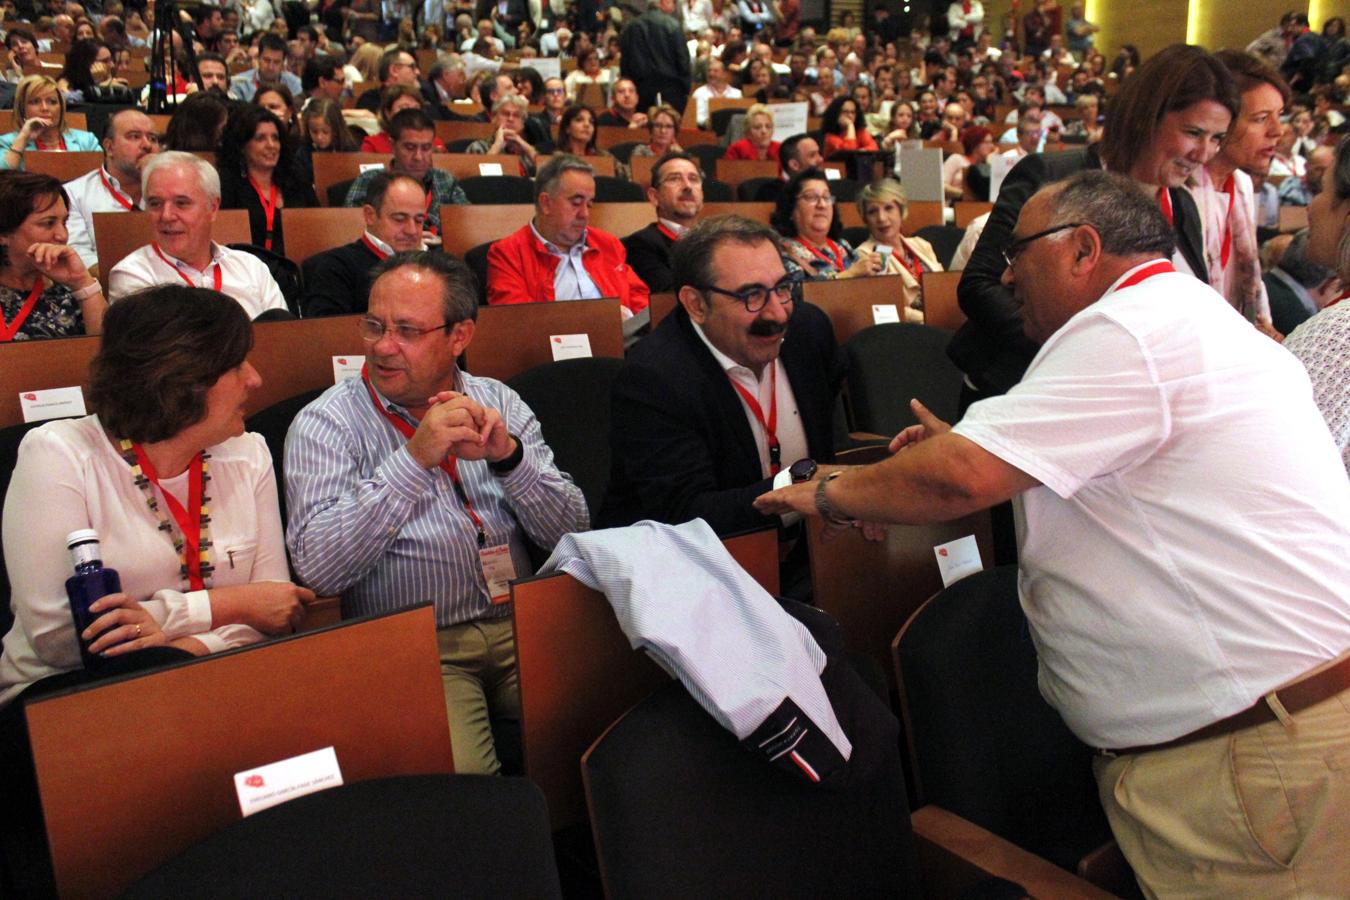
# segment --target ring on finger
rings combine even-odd
[[[135,628],[135,637],[139,639],[142,635],[142,626],[140,623],[136,623]]]

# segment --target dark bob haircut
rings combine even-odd
[[[824,173],[818,168],[808,168],[798,172],[791,177],[777,196],[770,223],[782,237],[792,238],[797,236],[797,228],[793,219],[793,214],[804,183],[808,181],[819,181],[825,184],[829,193],[829,183]],[[832,239],[838,239],[842,234],[842,226],[836,202],[832,209],[832,221],[827,236]]]
[[[251,324],[239,302],[212,290],[181,285],[161,285],[132,294],[111,305],[105,316],[100,348],[91,365],[90,405],[110,434],[142,443],[162,441],[203,420],[207,412],[206,394],[221,376],[243,363],[254,342]]]

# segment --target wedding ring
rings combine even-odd
[[[142,634],[142,625],[138,622],[135,627],[135,637],[139,638]]]

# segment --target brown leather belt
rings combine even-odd
[[[1118,749],[1098,749],[1099,754],[1109,756],[1120,756],[1168,749],[1278,720],[1264,694],[1250,707],[1235,714],[1182,736],[1162,743]],[[1292,714],[1317,704],[1350,688],[1350,655],[1328,668],[1317,672],[1274,692],[1285,711]]]

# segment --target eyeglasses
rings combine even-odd
[[[771,294],[781,303],[786,305],[800,300],[803,277],[792,275],[784,278],[770,288],[755,286],[740,292],[730,291],[712,286],[695,286],[701,291],[714,293],[729,297],[740,302],[750,314],[762,310],[767,304]]]
[[[1016,240],[1003,250],[1003,256],[1008,268],[1014,267],[1016,261],[1029,245],[1037,240],[1059,232],[1080,227],[1085,223],[1072,222],[1059,225]]]
[[[664,176],[659,180],[658,185],[663,186],[673,184],[680,184],[699,185],[703,183],[702,175],[698,173],[683,174],[673,173],[672,174]]]
[[[371,317],[363,317],[357,321],[363,342],[374,344],[388,334],[392,335],[394,341],[402,347],[416,342],[423,336],[429,333],[452,328],[454,323],[449,323],[424,329],[419,329],[412,325],[398,324],[387,326],[379,320]]]
[[[833,205],[835,202],[835,197],[831,194],[802,193],[797,198],[797,202],[803,202],[809,205]]]
[[[561,87],[545,87],[545,93],[551,95],[563,95],[565,92],[565,88]]]

